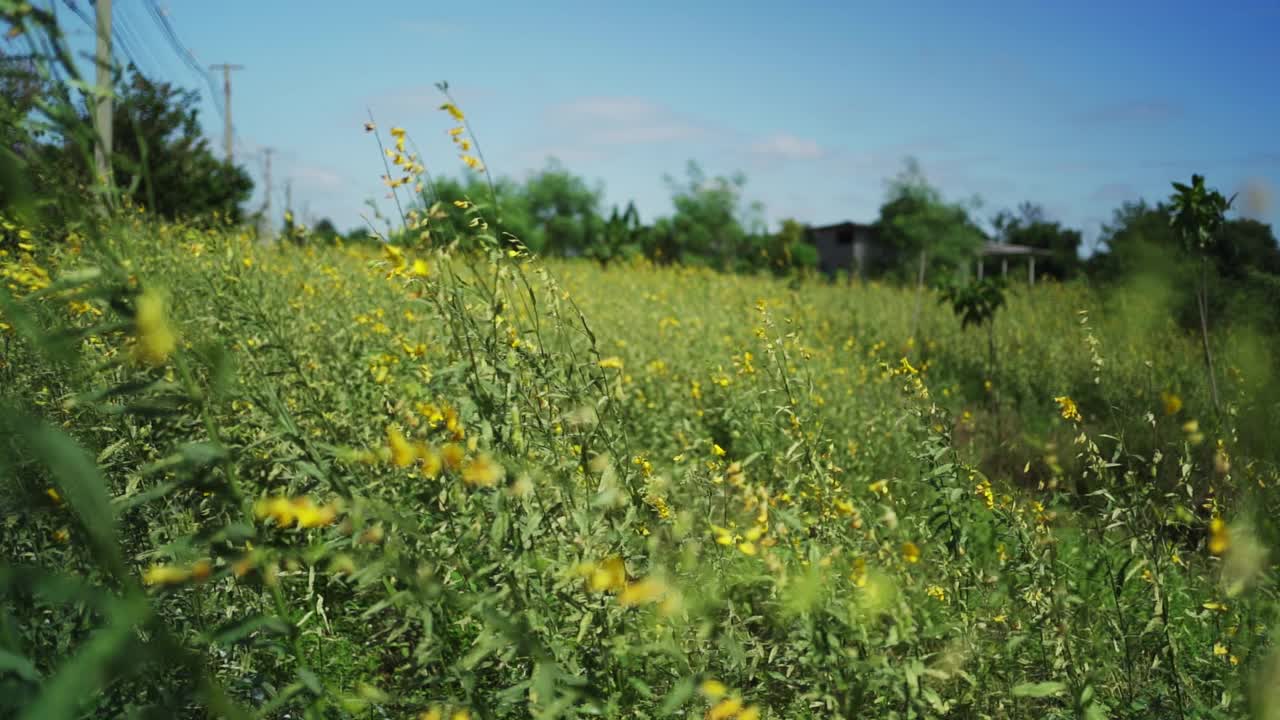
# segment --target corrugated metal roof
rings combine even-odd
[[[1024,256],[1028,255],[1041,256],[1051,256],[1055,253],[1051,251],[1022,245],[987,242],[979,253],[984,256]]]

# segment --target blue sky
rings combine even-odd
[[[889,179],[911,154],[948,199],[982,198],[982,217],[1030,199],[1090,238],[1123,200],[1167,197],[1171,183],[1199,172],[1225,193],[1241,191],[1240,211],[1280,226],[1280,43],[1280,2],[1192,2],[1185,0],[1098,2],[643,2],[348,2],[159,0],[159,6],[201,64],[232,62],[247,66],[232,76],[236,153],[262,183],[262,147],[274,147],[275,207],[282,207],[284,180],[291,180],[295,208],[313,220],[328,215],[343,229],[359,224],[367,199],[382,199],[381,158],[360,125],[371,108],[382,127],[406,126],[434,173],[461,174],[434,82],[448,79],[495,173],[522,176],[556,157],[569,169],[604,185],[609,203],[634,199],[646,221],[671,210],[664,173],[681,177],[690,158],[713,174],[746,173],[748,199],[763,201],[771,224],[790,216],[811,223],[874,219]],[[207,92],[207,79],[185,68],[139,0],[116,0],[116,24],[144,72]],[[222,144],[222,121],[207,97],[202,119],[216,147]]]

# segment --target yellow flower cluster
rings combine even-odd
[[[460,159],[471,169],[481,173],[484,169],[482,161],[470,153],[473,146],[473,141],[465,136],[466,130],[465,125],[459,125],[449,129],[449,135],[460,152]],[[446,102],[438,108],[449,114],[455,122],[464,123],[465,117],[462,111],[452,102]]]
[[[625,563],[620,556],[611,556],[598,562],[582,562],[574,568],[574,574],[584,578],[587,590],[594,593],[613,593],[617,595],[618,603],[625,608],[656,603],[662,601],[661,609],[664,614],[671,614],[679,608],[679,596],[663,579],[651,575],[634,581],[628,579]]]
[[[143,573],[143,583],[150,586],[171,586],[193,581],[199,582],[209,577],[212,567],[208,560],[201,560],[189,566],[184,566],[153,564]]]
[[[387,458],[395,467],[406,468],[418,464],[420,471],[425,477],[436,478],[443,469],[458,473],[466,484],[478,487],[494,487],[506,477],[506,468],[490,455],[484,452],[467,459],[465,448],[453,441],[438,448],[421,441],[410,441],[399,428],[393,425],[387,428]],[[464,435],[455,410],[447,406],[443,413],[427,405],[434,414],[428,418],[432,428],[439,426],[432,419],[437,412],[443,425],[452,438],[460,439]]]
[[[754,705],[746,705],[738,694],[729,692],[728,688],[720,681],[708,678],[701,683],[699,690],[712,704],[703,716],[708,720],[759,720],[761,713],[760,709]]]
[[[259,519],[271,519],[281,528],[296,526],[301,529],[322,527],[330,525],[335,521],[340,509],[337,503],[318,505],[310,498],[305,496],[292,498],[277,497],[259,499],[254,506],[255,516]]]
[[[406,136],[405,129],[398,127],[393,127],[390,131],[394,144],[394,149],[386,148],[384,152],[393,165],[403,171],[403,175],[395,179],[385,174],[382,179],[385,185],[392,190],[415,181],[425,172],[425,168],[420,162],[416,154],[407,153],[405,148]]]
[[[1062,418],[1077,423],[1082,422],[1082,417],[1074,400],[1068,396],[1059,396],[1054,398],[1055,401],[1059,406]]]
[[[148,290],[137,298],[135,319],[136,339],[132,354],[135,360],[143,364],[154,366],[163,365],[177,347],[177,337],[167,322],[164,300],[156,291]]]

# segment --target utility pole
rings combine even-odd
[[[95,106],[95,128],[97,135],[95,146],[95,165],[97,174],[102,182],[109,183],[111,178],[110,163],[112,148],[112,98],[113,86],[111,68],[112,11],[111,0],[96,0],[96,33],[97,37],[96,54],[96,72],[97,96]]]
[[[287,179],[285,185],[285,208],[286,212],[292,215],[293,208],[292,204],[291,183],[291,179]]]
[[[233,163],[233,130],[231,104],[231,72],[235,70],[243,70],[245,66],[233,64],[216,64],[210,66],[210,70],[222,70],[224,77],[224,102],[225,116],[224,139],[228,165]]]

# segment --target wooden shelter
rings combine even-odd
[[[1037,257],[1049,257],[1053,255],[1052,251],[1022,245],[988,242],[981,248],[977,262],[977,276],[980,281],[984,276],[984,269],[988,258],[1000,258],[1001,275],[1007,278],[1010,258],[1025,258],[1027,263],[1028,281],[1030,285],[1034,286],[1036,278],[1035,266]]]

